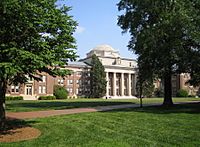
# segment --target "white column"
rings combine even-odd
[[[106,97],[109,97],[109,74],[110,73],[106,72],[106,79],[107,83],[106,88]]]
[[[117,73],[113,72],[113,96],[116,96],[116,74]]]
[[[131,96],[131,74],[129,72],[128,77],[128,96]]]
[[[124,96],[124,73],[121,73],[121,88],[120,86],[121,90],[121,96]]]

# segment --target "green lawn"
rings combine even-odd
[[[113,105],[128,104],[138,104],[140,100],[136,99],[122,100],[117,100],[107,99],[109,100],[103,99],[69,99],[65,100],[54,100],[49,101],[45,100],[37,101],[7,101],[6,104],[6,111],[15,112],[30,111],[49,110],[65,109],[76,108],[90,107],[101,106]],[[147,98],[143,99],[143,101],[144,104],[156,103],[162,104],[163,100],[163,98]],[[192,101],[196,101],[200,100],[200,98],[174,98],[174,102],[181,102]]]
[[[171,147],[175,146],[186,147],[195,147],[200,146],[200,103],[196,103],[194,104],[179,104],[169,109],[165,109],[161,107],[155,107],[135,108],[118,110],[106,112],[98,112],[77,114],[60,116],[45,118],[28,120],[20,123],[22,123],[30,125],[41,130],[42,135],[37,139],[15,143],[0,143],[0,147],[75,147],[79,146],[96,147],[139,147],[144,146],[163,147]]]

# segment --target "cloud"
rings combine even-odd
[[[75,33],[78,34],[80,34],[84,32],[85,30],[85,28],[80,26],[77,26]]]

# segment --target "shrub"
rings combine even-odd
[[[180,97],[188,97],[188,92],[186,90],[182,89],[180,89],[177,93],[177,95],[175,96]]]
[[[23,97],[21,96],[7,96],[6,95],[5,100],[23,100]]]
[[[41,96],[37,99],[40,100],[55,100],[57,98],[54,96]]]
[[[54,95],[56,98],[57,99],[67,99],[68,97],[68,92],[63,86],[55,85],[54,88]]]

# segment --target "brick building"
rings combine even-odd
[[[89,94],[89,87],[90,81],[89,74],[90,66],[82,62],[72,62],[74,63],[69,63],[65,68],[73,71],[72,74],[65,77],[64,78],[60,77],[53,77],[45,73],[41,73],[41,77],[42,81],[37,81],[30,78],[28,78],[28,80],[25,84],[21,84],[17,85],[18,86],[12,85],[8,86],[7,91],[7,96],[23,96],[24,100],[34,100],[38,99],[39,96],[53,95],[53,89],[54,85],[59,85],[63,86],[67,89],[69,93],[69,97],[86,96],[90,95]]]
[[[86,58],[82,59],[78,62],[72,62],[65,66],[65,68],[73,71],[73,73],[63,78],[61,77],[53,77],[45,73],[41,73],[41,77],[42,81],[37,81],[29,78],[29,79],[26,83],[17,86],[11,85],[8,88],[7,92],[7,96],[22,96],[26,100],[36,100],[40,96],[53,95],[53,89],[54,85],[60,85],[65,87],[69,93],[69,97],[88,97],[90,94],[90,71],[89,73],[91,67],[89,66],[93,54],[97,55],[97,56],[101,62],[105,69],[107,82],[106,93],[105,97],[110,98],[136,98],[136,93],[137,71],[137,61],[132,59],[124,58],[120,57],[119,52],[108,45],[101,45],[94,48],[87,54]],[[181,74],[172,77],[172,91],[174,97],[179,89],[184,89],[188,91],[190,95],[195,95],[200,90],[184,83],[190,78],[188,74]],[[163,88],[163,83],[159,80],[154,83],[156,88]]]

